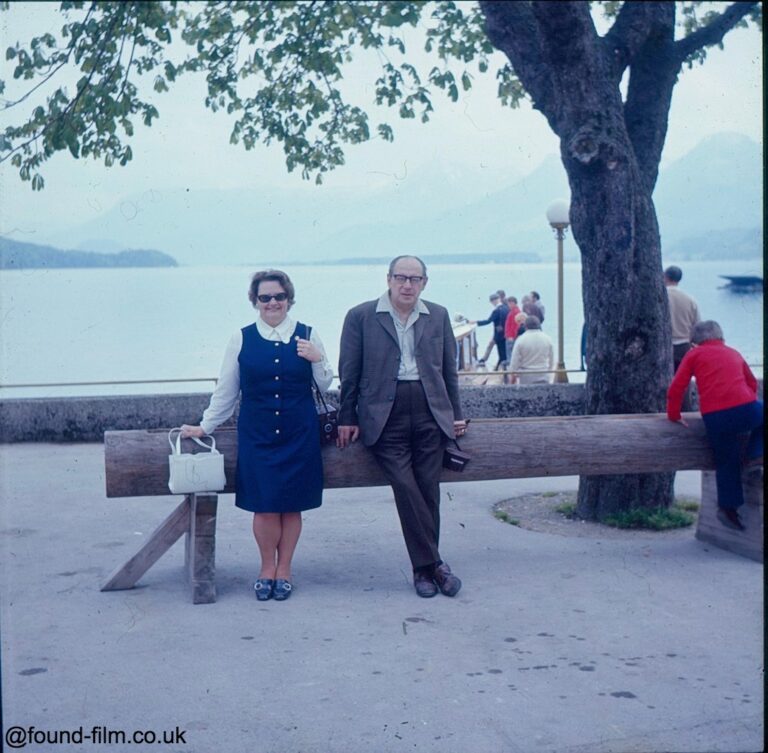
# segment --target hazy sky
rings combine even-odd
[[[249,152],[229,144],[230,120],[224,113],[212,114],[203,107],[203,80],[188,78],[154,99],[161,116],[150,130],[137,123],[133,144],[134,160],[126,167],[105,168],[100,162],[73,160],[66,151],[44,164],[45,190],[35,193],[18,179],[14,167],[0,165],[0,234],[32,242],[45,228],[81,223],[105,211],[126,196],[151,189],[164,190],[176,187],[223,188],[282,186],[298,191],[324,190],[286,171],[281,146],[260,146]],[[357,93],[358,102],[368,108],[372,125],[384,118],[395,128],[394,144],[378,140],[346,148],[347,165],[326,176],[325,186],[352,188],[356,191],[383,190],[416,176],[439,182],[448,176],[461,179],[469,192],[482,186],[485,191],[505,185],[533,170],[547,154],[558,152],[558,143],[543,117],[526,104],[516,111],[501,107],[495,96],[496,86],[492,76],[475,76],[475,86],[455,104],[435,94],[436,112],[428,125],[400,120],[394,111],[385,111],[378,117],[372,111],[373,92],[369,66],[353,64],[346,69],[344,84]],[[741,133],[762,144],[762,57],[760,33],[751,29],[733,31],[725,38],[725,50],[712,49],[704,66],[684,71],[675,91],[663,163],[679,158],[706,136],[726,130]],[[18,2],[0,15],[2,50],[12,43],[63,23],[57,4]],[[20,90],[8,63],[3,58],[1,78],[7,82],[6,97],[10,99]],[[0,128],[11,118],[18,118],[17,108],[3,114]],[[419,34],[412,30],[408,35],[417,46]]]

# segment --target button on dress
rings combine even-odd
[[[241,401],[238,423],[238,455],[236,481],[236,505],[245,510],[261,513],[297,512],[320,507],[322,500],[323,475],[317,414],[312,393],[312,364],[298,355],[295,337],[309,339],[308,326],[298,323],[288,344],[262,338],[255,323],[242,329],[243,340],[239,357]]]

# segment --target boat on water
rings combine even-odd
[[[452,323],[453,332],[457,345],[457,368],[461,382],[465,384],[485,385],[490,384],[504,384],[504,370],[497,371],[488,370],[484,363],[479,360],[477,338],[477,325],[471,323],[464,317],[457,314]]]
[[[457,318],[452,323],[453,332],[457,345],[457,369],[460,371],[467,371],[473,369],[477,364],[478,357],[477,350],[476,325],[472,324],[467,320],[462,318]]]
[[[764,282],[762,277],[756,276],[737,276],[719,275],[719,277],[728,281],[728,283],[720,287],[737,292],[762,292],[764,288]]]

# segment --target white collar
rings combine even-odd
[[[386,291],[378,300],[376,308],[376,313],[387,312],[385,313],[395,314],[397,313],[392,305],[389,291]],[[415,309],[420,314],[431,314],[428,308],[419,297]]]
[[[260,335],[267,340],[280,341],[286,344],[290,341],[292,335],[295,329],[296,323],[287,315],[275,328],[268,324],[259,316],[256,320],[256,325]]]

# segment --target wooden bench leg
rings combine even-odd
[[[183,534],[189,531],[190,525],[190,498],[186,497],[152,534],[146,542],[135,555],[113,573],[101,589],[102,591],[121,590],[133,588],[137,582],[147,571]]]
[[[193,494],[190,498],[189,525],[185,542],[185,567],[192,591],[193,604],[216,602],[215,573],[215,533],[218,496],[214,494],[207,495]]]
[[[715,471],[703,471],[702,476],[702,497],[696,534],[696,538],[702,541],[763,563],[763,481],[760,474],[752,473],[744,475],[743,480],[745,503],[738,511],[746,529],[743,533],[725,527],[716,519],[717,505],[717,496]]]

